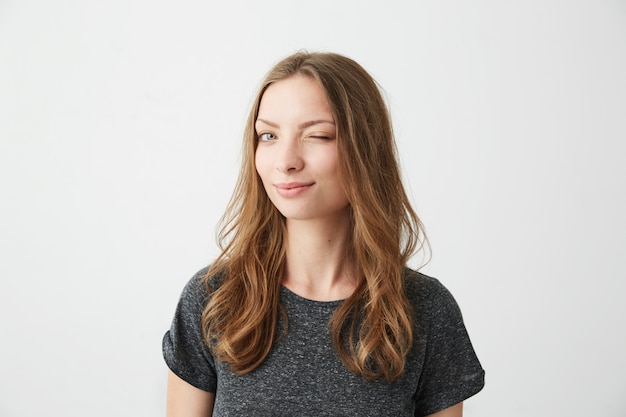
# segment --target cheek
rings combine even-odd
[[[341,176],[339,164],[338,154],[336,150],[333,152],[329,152],[326,156],[324,167],[326,176],[331,179],[335,187],[335,192],[344,196],[345,196],[345,192],[342,181]]]
[[[255,163],[255,168],[257,172],[258,175],[262,177],[264,172],[264,159],[262,153],[257,150],[255,153],[255,159],[254,157]]]
[[[336,150],[331,150],[333,151],[326,152],[326,154],[321,157],[319,161],[320,165],[319,165],[324,171],[326,174],[334,176],[338,176],[339,168],[339,164],[337,152]]]
[[[268,156],[265,152],[259,151],[255,152],[255,166],[256,172],[267,192],[268,184],[272,182],[270,176],[272,172],[272,163]]]

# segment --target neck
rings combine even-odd
[[[347,254],[350,229],[349,223],[344,219],[337,221],[326,221],[322,222],[287,220],[286,237],[286,258],[285,273],[283,283],[289,290],[305,298],[321,301],[327,301],[344,299],[350,296],[355,288],[356,284],[354,263]]]

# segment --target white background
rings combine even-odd
[[[241,133],[252,96],[264,73],[281,58],[301,48],[335,51],[355,58],[382,84],[388,96],[407,185],[433,245],[433,261],[422,270],[439,278],[456,296],[488,378],[484,391],[466,402],[466,416],[626,416],[626,305],[623,294],[626,289],[626,4],[623,0],[439,1],[335,1],[299,2],[284,0],[238,2],[126,0],[1,0],[0,9],[0,416],[150,416],[163,415],[166,369],[161,357],[161,337],[169,326],[180,291],[188,279],[215,256],[214,227],[230,195],[236,175]]]

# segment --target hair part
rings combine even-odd
[[[411,206],[402,183],[390,117],[378,85],[356,61],[338,54],[299,52],[282,60],[267,74],[255,99],[248,118],[244,135],[241,170],[232,198],[219,224],[218,243],[222,251],[209,270],[205,281],[211,296],[201,318],[205,337],[219,360],[229,364],[234,372],[244,374],[254,370],[266,358],[275,342],[287,329],[287,318],[279,298],[285,263],[285,219],[271,203],[256,171],[254,159],[257,143],[255,124],[263,94],[271,84],[296,75],[303,75],[316,80],[324,90],[336,125],[340,177],[350,205],[351,236],[347,250],[357,267],[357,289],[337,309],[329,323],[334,346],[347,369],[368,379],[384,378],[391,381],[397,379],[403,372],[407,352],[411,347],[416,323],[404,289],[404,269],[411,256],[428,244],[421,222]],[[209,278],[217,274],[221,276],[218,285],[211,285]],[[277,328],[281,315],[285,324],[282,329]]]

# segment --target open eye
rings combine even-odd
[[[260,141],[268,141],[275,140],[276,138],[276,136],[272,133],[263,133],[258,136],[258,137]]]

